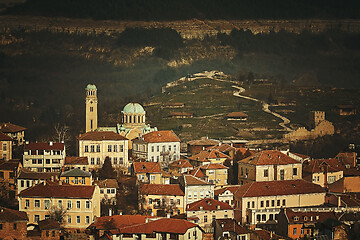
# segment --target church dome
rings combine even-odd
[[[97,89],[95,85],[93,84],[88,84],[86,88],[86,90],[96,90]]]
[[[145,114],[145,111],[141,105],[137,103],[129,103],[123,108],[122,113],[128,113],[126,114],[130,113]]]

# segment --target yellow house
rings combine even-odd
[[[85,171],[90,171],[90,169],[88,159],[87,157],[75,157],[67,156],[66,158],[65,156],[64,166],[63,166],[65,171],[75,168],[77,168],[81,169]]]
[[[139,201],[141,204],[142,209],[146,210],[149,214],[159,216],[164,216],[165,214],[176,215],[184,213],[185,204],[184,201],[184,195],[185,195],[183,191],[178,184],[145,184],[140,188]]]
[[[228,167],[225,167],[224,165],[216,163],[212,163],[210,164],[206,164],[202,166],[201,165],[201,169],[205,174],[208,178],[208,181],[211,183],[215,184],[216,188],[218,186],[223,186],[227,185],[228,175]]]
[[[329,184],[331,184],[337,181],[342,178],[343,178],[343,172],[345,168],[337,159],[315,159],[310,161],[304,162],[303,166],[304,170],[303,171],[304,179],[308,181],[313,183],[318,184],[323,187],[325,187]]]
[[[0,123],[0,132],[2,132],[7,135],[13,139],[12,144],[18,146],[23,145],[25,141],[24,137],[26,128],[7,122],[9,123]]]
[[[89,172],[81,170],[77,168],[75,168],[61,173],[60,177],[60,181],[67,183],[71,185],[92,185],[92,174]]]
[[[0,133],[0,159],[8,160],[12,159],[12,138],[5,134],[1,132]]]
[[[132,169],[132,171],[133,175],[137,176],[138,181],[145,183],[156,184],[162,184],[162,174],[160,164],[156,162],[133,162]]]
[[[100,217],[100,191],[98,186],[84,186],[61,184],[52,184],[45,182],[24,190],[18,195],[19,203],[19,210],[27,213],[29,218],[29,223],[36,223],[41,220],[49,218],[52,211],[56,209],[64,209],[66,212],[64,220],[64,228],[71,228],[84,229],[92,223],[96,217]]]

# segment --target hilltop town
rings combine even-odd
[[[257,141],[249,141],[243,137],[223,138],[219,139],[202,136],[195,138],[178,134],[166,125],[171,119],[194,119],[194,113],[185,111],[185,103],[176,101],[174,95],[172,100],[160,103],[151,98],[145,106],[135,102],[126,103],[116,124],[104,126],[99,119],[99,93],[96,85],[88,84],[85,89],[85,124],[82,131],[76,137],[76,154],[69,154],[68,130],[65,125],[56,127],[57,141],[28,141],[26,137],[27,128],[12,122],[0,123],[0,239],[242,239],[360,239],[360,173],[357,147],[353,144],[329,158],[319,159],[282,148],[266,148]],[[309,125],[296,128],[280,111],[273,111],[268,102],[243,94],[246,90],[220,71],[210,71],[186,76],[163,87],[163,94],[170,95],[173,88],[182,88],[182,84],[205,78],[232,85],[234,91],[227,92],[231,98],[241,98],[257,103],[265,114],[278,119],[272,126],[283,135],[274,142],[286,142],[311,139],[334,134],[334,125],[326,119],[325,112],[315,110],[309,113]],[[251,110],[246,113],[224,108],[225,114],[209,113],[210,117],[220,117],[232,126],[246,122],[253,116]],[[162,126],[154,126],[148,122],[148,115],[155,111],[170,113]],[[339,115],[355,115],[357,110],[350,106],[339,106]],[[276,107],[294,104],[283,99],[277,99]],[[193,128],[183,123],[182,128]],[[267,79],[256,79],[263,83]]]

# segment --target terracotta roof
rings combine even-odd
[[[128,140],[128,139],[112,131],[92,131],[81,134],[76,138],[79,140],[91,140],[95,141],[114,140]]]
[[[202,172],[200,167],[198,167],[192,170],[188,171],[188,174],[201,179],[206,177],[206,175]]]
[[[304,180],[286,180],[282,181],[273,181],[253,182],[240,186],[236,194],[239,198],[246,197],[272,196],[281,195],[309,194],[314,193],[325,193],[325,190],[319,185],[308,182]]]
[[[114,179],[106,179],[104,180],[94,181],[94,184],[96,184],[101,188],[118,188],[118,182]]]
[[[65,163],[63,164],[68,165],[88,165],[88,158],[86,157],[65,157]]]
[[[11,137],[7,135],[2,132],[0,132],[0,141],[12,141],[12,138]]]
[[[352,207],[353,209],[354,207],[359,208],[360,206],[360,200],[353,197],[349,195],[341,194],[328,194],[326,197],[326,204],[329,205],[333,206],[338,207],[339,203],[339,197],[340,199],[340,206],[348,208]]]
[[[337,172],[342,171],[346,168],[344,166],[335,159],[316,159],[305,162],[303,165],[303,171],[307,173],[318,173],[323,172],[322,168],[324,167],[326,168],[327,166],[327,172]]]
[[[74,169],[69,170],[62,173],[61,173],[60,177],[90,177],[93,175],[89,172],[85,171],[78,168],[74,168]]]
[[[207,170],[218,169],[227,169],[229,168],[221,164],[217,163],[209,163],[211,164],[206,164],[201,166],[201,169]]]
[[[53,184],[47,184],[45,185],[42,183],[39,184],[24,190],[18,195],[21,197],[41,197],[64,198],[92,198],[92,196],[95,190],[95,186],[79,185],[69,185],[61,184],[63,185]]]
[[[19,167],[20,161],[21,160],[10,160],[8,161],[0,162],[0,170],[11,171],[13,171]]]
[[[216,150],[222,152],[228,152],[232,150],[236,150],[236,148],[231,146],[228,144],[220,144],[222,145],[217,145],[211,146],[206,148],[206,150]],[[246,149],[245,150],[246,152]]]
[[[264,240],[273,240],[288,239],[288,237],[284,237],[268,231],[263,229],[259,229],[254,231],[257,236],[258,234],[259,239]]]
[[[175,161],[172,163],[171,163],[170,167],[173,168],[191,168],[193,167],[188,160],[181,159],[176,161]]]
[[[310,159],[310,156],[302,154],[296,153],[291,153],[305,160],[306,159]]]
[[[143,135],[143,139],[144,141],[149,143],[164,142],[180,142],[180,140],[172,130],[168,130],[164,131],[154,131]]]
[[[238,161],[240,162],[238,163],[245,163],[253,165],[279,165],[296,164],[301,162],[299,161],[294,159],[276,150],[266,150],[254,154],[254,155]]]
[[[344,177],[335,182],[328,185],[328,188],[330,192],[342,193],[349,192],[360,192],[360,176],[354,176],[350,177]]]
[[[248,115],[242,112],[232,112],[228,114],[227,117],[248,117]]]
[[[336,218],[333,212],[321,212],[315,211],[317,212],[313,212],[305,211],[307,212],[294,211],[291,209],[288,208],[284,209],[284,211],[286,216],[287,216],[289,223],[295,224],[298,223],[321,223],[325,221],[330,218],[332,219],[336,219]]]
[[[233,209],[228,203],[219,201],[211,198],[205,198],[192,203],[187,205],[186,211],[193,211],[208,210],[206,211],[213,210],[233,210]],[[203,207],[202,208],[202,209],[199,208]]]
[[[26,212],[19,211],[11,209],[6,208],[4,207],[0,207],[0,222],[11,222],[24,221],[28,221],[28,218]]]
[[[194,146],[211,146],[218,145],[219,141],[217,140],[210,139],[206,138],[201,138],[203,139],[189,141],[188,144]]]
[[[27,150],[64,150],[65,148],[65,147],[64,143],[28,143],[27,145],[26,143],[24,149]]]
[[[44,219],[46,220],[42,220],[38,222],[38,227],[39,225],[40,230],[52,230],[59,229],[61,228],[59,223],[56,220],[52,219]]]
[[[343,164],[349,164],[351,166],[355,167],[356,165],[356,155],[358,155],[354,152],[340,152],[334,157]]]
[[[191,175],[183,175],[185,182],[186,185],[214,185],[210,183],[195,177]]]
[[[190,157],[188,158],[191,160],[197,161],[208,162],[210,158],[211,159],[223,158],[230,159],[230,156],[227,155],[223,153],[216,150],[211,150],[207,151],[205,150],[203,151],[202,151],[197,154]]]
[[[19,175],[18,179],[35,179],[33,180],[40,179],[51,179],[52,176],[56,177],[60,174],[56,172],[33,172],[28,170],[22,169]]]
[[[24,131],[27,129],[21,126],[16,125],[8,122],[9,123],[0,123],[0,131],[6,133],[13,133],[17,132]]]
[[[113,229],[118,229],[127,226],[135,225],[140,224],[145,222],[148,217],[140,215],[116,215],[112,216],[109,216],[99,217],[87,228],[103,229],[107,229],[107,226],[110,221],[114,227]]]
[[[216,219],[215,221],[217,222],[222,229],[223,232],[233,232],[237,234],[238,235],[243,234],[247,234],[251,232],[246,228],[238,224],[235,219]]]
[[[218,189],[214,191],[214,195],[217,196],[224,193],[224,192],[228,190],[232,193],[234,194],[239,190],[240,186],[243,186],[241,185],[232,185],[234,186],[229,185],[226,187],[224,187],[220,189]]]
[[[141,187],[140,192],[141,194],[146,195],[165,195],[180,196],[184,196],[184,192],[183,192],[178,184],[145,184]]]
[[[133,162],[133,165],[135,173],[161,173],[161,168],[159,163],[155,162]]]
[[[188,229],[195,227],[199,226],[198,225],[187,221],[182,219],[164,218],[161,219],[142,224],[125,227],[119,229],[119,233],[139,233],[150,234],[155,232],[160,233],[175,233],[182,234],[186,233]]]

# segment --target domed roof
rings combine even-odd
[[[123,108],[122,113],[132,113],[145,114],[145,111],[141,105],[137,103],[129,103]]]
[[[86,88],[86,90],[96,90],[97,89],[95,85],[93,84],[88,84]]]

